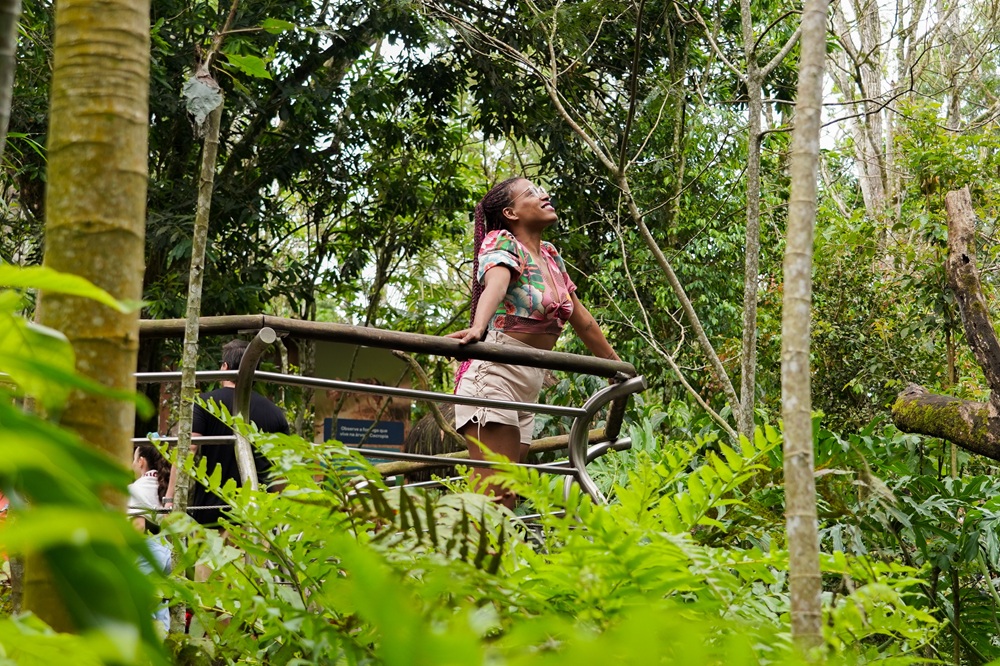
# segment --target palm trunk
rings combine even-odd
[[[785,288],[782,329],[782,413],[785,427],[784,462],[787,537],[789,553],[791,622],[793,639],[803,650],[822,644],[819,557],[811,410],[810,364],[811,277],[814,229],[817,201],[816,196],[825,48],[827,0],[808,0],[802,13],[801,54],[790,167],[791,185],[786,251],[784,262]]]
[[[119,299],[138,301],[142,294],[147,166],[149,62],[149,0],[60,0],[56,5],[47,172],[45,265],[60,271],[81,275]],[[42,292],[36,312],[40,323],[64,332],[74,348],[77,371],[91,379],[120,390],[134,391],[138,341],[138,311],[126,315],[90,300]],[[134,404],[74,391],[61,418],[62,424],[76,431],[85,441],[127,465],[131,458]],[[73,629],[41,558],[29,555],[25,565],[24,606],[61,632]],[[109,504],[124,510],[125,496],[117,493],[106,498]]]

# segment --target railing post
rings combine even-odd
[[[606,499],[586,470],[588,435],[591,422],[599,410],[606,404],[618,398],[626,399],[630,394],[645,390],[646,382],[644,377],[638,376],[602,389],[589,398],[583,407],[586,415],[575,418],[570,431],[568,448],[570,465],[576,472],[577,480],[585,492],[599,503],[606,503]]]
[[[260,360],[266,350],[277,338],[275,331],[267,326],[260,329],[245,351],[241,360],[236,382],[234,407],[236,416],[241,416],[245,422],[250,423],[250,403],[255,373]],[[249,441],[241,433],[234,431],[236,460],[243,485],[249,484],[252,490],[257,490],[259,485],[252,447]]]

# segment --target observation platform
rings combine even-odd
[[[196,382],[229,380],[236,382],[235,414],[247,415],[253,383],[258,382],[430,402],[500,407],[570,418],[572,423],[567,440],[568,459],[562,462],[518,465],[565,477],[565,493],[574,481],[597,502],[603,503],[607,500],[588,473],[587,464],[610,451],[630,448],[631,440],[620,435],[629,397],[646,389],[646,382],[629,363],[561,352],[515,348],[483,342],[464,346],[450,338],[334,323],[307,321],[263,315],[202,317],[199,321],[199,338],[211,335],[254,335],[237,371],[197,371]],[[258,370],[259,362],[269,346],[282,336],[293,336],[298,339],[335,342],[400,352],[432,355],[460,360],[478,359],[599,377],[614,381],[591,394],[579,407],[487,400],[425,390]],[[445,466],[496,466],[494,462],[349,446],[366,457]],[[250,442],[235,433],[232,437],[197,438],[199,444],[235,445],[242,481],[256,488],[258,483]],[[140,321],[140,338],[183,338],[186,322],[182,319]],[[181,382],[181,371],[136,373],[138,383]],[[608,410],[603,430],[591,431],[592,423],[606,406]],[[134,443],[146,442],[146,438],[135,438]],[[172,437],[164,437],[160,441],[177,441]],[[397,468],[385,464],[387,472]]]

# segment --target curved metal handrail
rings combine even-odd
[[[277,336],[273,329],[265,327],[258,331],[244,352],[241,360],[236,383],[234,403],[235,415],[250,423],[250,404],[255,374],[261,358],[269,346],[275,342]],[[249,484],[252,490],[260,488],[251,443],[238,430],[234,430],[237,467],[244,482]]]
[[[590,424],[594,417],[603,406],[616,399],[623,398],[646,389],[647,385],[644,377],[638,376],[602,389],[590,397],[583,406],[586,416],[575,419],[571,428],[569,438],[569,465],[577,470],[577,480],[585,491],[596,501],[606,504],[606,499],[586,470],[588,435]]]

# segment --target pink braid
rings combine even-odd
[[[474,325],[476,312],[479,300],[484,288],[477,278],[479,267],[479,252],[486,234],[485,229],[485,218],[481,201],[474,209],[474,245],[473,278],[471,288],[472,294],[471,298],[470,327]],[[459,383],[471,364],[471,358],[462,361],[456,373],[455,380],[455,390],[457,390]]]
[[[472,273],[470,327],[474,325],[477,308],[484,286],[478,281],[479,261],[479,256],[482,244],[488,231],[505,228],[507,226],[503,217],[502,210],[511,203],[509,190],[511,185],[522,178],[518,177],[509,178],[494,186],[474,208],[474,257]],[[460,364],[455,377],[455,390],[457,390],[460,380],[471,364],[471,360],[465,360]]]

